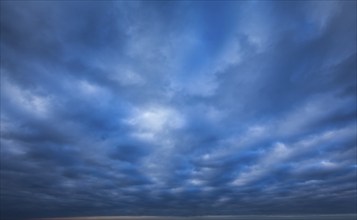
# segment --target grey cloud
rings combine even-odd
[[[113,1],[97,2],[8,2],[1,3],[1,218],[17,218],[96,215],[215,215],[294,213],[355,213],[356,158],[356,104],[356,21],[355,2],[181,2],[177,1],[163,2],[150,1],[120,2]]]

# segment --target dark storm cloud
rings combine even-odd
[[[287,213],[355,213],[356,195],[356,5],[354,1],[272,2],[235,2],[145,1],[65,2],[1,1],[1,218],[19,218],[61,216],[107,215],[223,215]]]

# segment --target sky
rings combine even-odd
[[[357,181],[356,140],[356,1],[1,1],[1,67],[1,219],[70,216],[127,215],[169,215],[174,216],[276,214],[331,214],[356,213],[356,185]]]

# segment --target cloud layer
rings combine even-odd
[[[99,215],[212,215],[299,213],[356,213],[356,1],[273,2],[129,1],[82,2],[56,1],[1,1],[1,214],[4,218]]]

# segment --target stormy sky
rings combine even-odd
[[[318,214],[356,213],[356,1],[1,1],[1,219],[38,217],[112,215],[218,215],[275,214]]]

